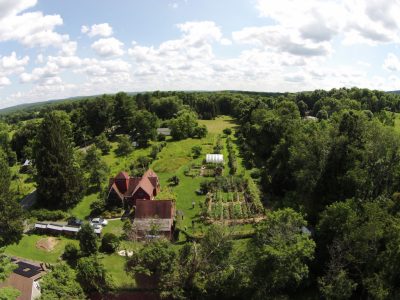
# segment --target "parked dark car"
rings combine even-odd
[[[67,220],[68,221],[68,225],[71,226],[76,226],[78,227],[82,225],[83,223],[83,221],[74,217],[72,217]]]

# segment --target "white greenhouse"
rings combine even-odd
[[[206,163],[213,163],[218,164],[223,163],[224,159],[223,160],[223,155],[221,154],[207,154],[206,157]]]

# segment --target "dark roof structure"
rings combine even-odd
[[[150,201],[146,200],[137,200],[136,202],[135,219],[151,218],[168,219],[173,219],[175,211],[175,206],[173,200],[154,200]]]
[[[0,283],[0,288],[5,287],[12,287],[20,291],[22,293],[17,298],[17,300],[29,300],[38,298],[40,295],[40,287],[38,281],[46,272],[41,266],[30,262],[25,261],[21,261],[17,259],[12,259],[12,262],[16,264],[17,268],[13,271],[5,281]]]
[[[21,261],[19,261],[15,263],[19,266],[13,272],[24,277],[29,278],[33,277],[39,274],[44,271],[43,270],[42,267],[25,262]]]

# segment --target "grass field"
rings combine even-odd
[[[111,255],[99,255],[102,259],[102,263],[103,263],[108,273],[112,277],[115,287],[119,289],[131,289],[135,287],[135,280],[127,274],[124,270],[125,266],[126,258],[116,254]]]
[[[35,184],[33,180],[32,179],[32,175],[25,174],[19,173],[20,168],[21,164],[18,163],[16,164],[10,168],[11,172],[11,175],[13,179],[10,184],[10,190],[13,195],[15,195],[18,201],[22,200],[23,198],[32,192],[35,188]]]
[[[37,261],[41,261],[51,263],[56,263],[62,254],[64,250],[65,245],[70,242],[74,243],[78,245],[78,241],[73,239],[69,239],[65,237],[57,237],[58,243],[52,251],[48,252],[44,250],[36,248],[37,241],[47,237],[40,235],[24,235],[19,244],[9,246],[5,249],[5,253],[9,255],[32,260]]]
[[[206,125],[209,133],[214,134],[222,133],[223,129],[228,128],[232,128],[236,126],[236,125],[233,121],[233,119],[227,116],[221,116],[219,117],[218,117],[213,120],[199,120],[200,125],[201,124]]]
[[[98,199],[98,194],[92,194],[84,197],[81,202],[78,203],[74,208],[70,210],[70,214],[75,217],[82,220],[86,220],[89,216],[90,212],[90,207],[91,203]]]
[[[109,220],[107,226],[103,227],[102,234],[108,233],[112,233],[118,236],[120,236],[123,232],[122,228],[123,226],[123,221],[119,220]]]
[[[394,129],[395,127],[396,132],[400,133],[400,113],[395,113],[395,124]]]

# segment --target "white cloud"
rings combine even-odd
[[[133,47],[128,50],[128,53],[134,58],[137,63],[151,62],[152,64],[151,70],[158,68],[154,65],[158,63],[161,68],[164,65],[174,69],[189,68],[189,66],[193,64],[193,60],[200,62],[204,62],[214,57],[212,49],[212,42],[220,42],[223,40],[220,28],[213,22],[206,21],[201,22],[188,22],[176,25],[182,33],[182,37],[179,39],[166,41],[160,44],[158,48],[141,46],[134,42],[133,43]]]
[[[23,83],[30,83],[34,82],[42,84],[49,80],[49,78],[56,77],[59,75],[60,69],[58,65],[56,63],[52,62],[47,62],[45,66],[36,68],[33,69],[31,73],[22,73],[20,76],[20,82]]]
[[[327,56],[331,51],[331,45],[326,42],[320,42],[316,43],[309,40],[302,39],[295,31],[289,30],[279,25],[274,26],[254,27],[248,27],[236,32],[231,33],[235,42],[240,43],[254,45],[279,52],[286,52],[293,55],[304,56]]]
[[[73,41],[69,41],[71,42],[64,43],[61,47],[61,49],[59,53],[59,54],[65,56],[72,56],[76,53],[77,47],[77,42]]]
[[[226,38],[222,38],[220,41],[221,45],[227,46],[232,45],[232,41],[231,40]]]
[[[43,54],[39,53],[41,54],[38,54],[36,59],[35,62],[36,64],[40,64],[44,62],[44,58]]]
[[[1,1],[0,2],[0,19],[11,15],[15,15],[22,11],[26,10],[27,9],[36,5],[37,1],[38,0],[3,0]]]
[[[84,25],[81,27],[81,32],[86,34],[90,37],[100,36],[103,37],[108,37],[112,35],[113,34],[113,30],[111,26],[107,23],[104,23],[100,24],[95,24],[93,25],[89,28],[88,26]]]
[[[394,54],[393,53],[389,53],[386,58],[383,64],[383,68],[389,71],[400,71],[400,61],[398,57]]]
[[[82,59],[76,56],[49,56],[48,59],[48,61],[55,64],[60,68],[73,68],[81,66],[82,62]]]
[[[316,42],[331,41],[335,36],[340,35],[344,44],[365,43],[372,45],[383,43],[399,42],[400,21],[398,17],[400,13],[400,2],[396,0],[388,0],[384,1],[376,0],[327,0],[323,1],[315,0],[305,0],[301,1],[291,0],[269,1],[271,0],[257,0],[257,8],[261,17],[270,18],[288,30],[293,30],[303,38]]]
[[[16,54],[15,52],[12,52],[10,56],[6,56],[0,57],[0,75],[3,74],[8,75],[18,73],[24,71],[24,67],[28,64],[29,60],[29,56],[23,56],[25,57],[19,59]]]
[[[65,34],[60,34],[54,31],[56,27],[62,25],[63,21],[60,15],[44,15],[41,11],[23,12],[27,9],[33,7],[37,4],[37,0],[2,0],[0,3],[0,42],[11,41],[16,41],[28,47],[46,47],[51,46],[59,48],[64,47],[64,44],[69,43],[69,36]]]
[[[123,45],[124,45],[122,42],[115,38],[111,37],[112,38],[102,38],[93,43],[91,47],[99,56],[107,57],[112,56],[119,56],[123,54],[124,54]]]
[[[0,88],[2,88],[3,87],[11,84],[11,82],[8,78],[4,76],[0,76]]]

